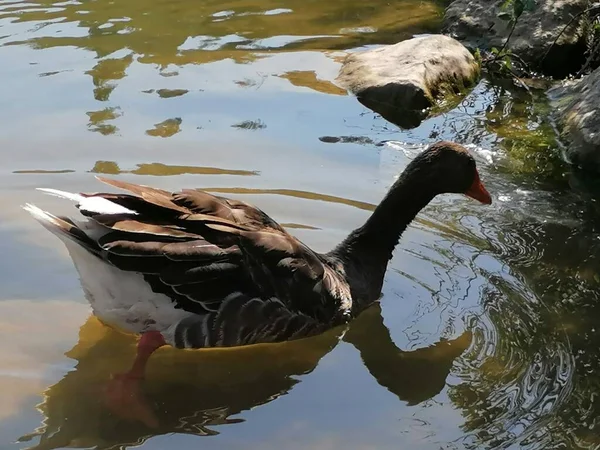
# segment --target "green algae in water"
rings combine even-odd
[[[559,181],[564,179],[565,172],[570,168],[562,158],[556,136],[550,121],[550,103],[543,91],[514,88],[507,89],[498,85],[490,87],[495,91],[496,100],[491,108],[486,111],[484,125],[487,130],[493,133],[499,138],[498,143],[509,159],[502,163],[507,171],[519,177],[527,177],[543,181]]]

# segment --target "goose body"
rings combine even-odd
[[[64,217],[56,217],[32,205],[24,206],[29,212],[64,242],[79,274],[82,287],[95,315],[106,324],[130,333],[160,332],[168,344],[180,348],[230,346],[287,340],[310,335],[350,319],[352,312],[352,299],[342,266],[332,257],[317,254],[288,233],[267,215],[252,205],[194,190],[173,193],[114,180],[98,179],[113,186],[129,190],[133,194],[74,194],[46,188],[46,193],[73,200],[85,220],[76,222]]]
[[[492,201],[479,179],[474,160],[464,147],[450,142],[440,142],[431,146],[411,162],[367,221],[330,252],[323,254],[315,252],[289,233],[259,208],[244,202],[189,189],[174,193],[159,189],[103,178],[98,180],[129,193],[109,193],[75,194],[49,189],[43,191],[72,200],[83,217],[77,221],[51,214],[29,204],[25,207],[35,218],[64,242],[79,273],[83,289],[95,315],[103,322],[127,332],[152,336],[155,348],[165,344],[180,348],[223,347],[283,341],[306,337],[347,322],[379,298],[387,265],[402,233],[420,210],[436,195],[443,192],[464,193],[484,203]]]

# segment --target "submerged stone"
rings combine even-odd
[[[460,43],[454,39],[443,35],[433,35],[410,39],[396,44],[347,55],[337,79],[342,86],[357,96],[358,100],[367,107],[378,113],[387,120],[404,128],[414,128],[431,113],[426,109],[439,104],[438,99],[449,93],[458,93],[466,87],[472,85],[479,75],[479,66],[469,51]]]

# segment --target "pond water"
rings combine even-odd
[[[351,449],[600,448],[598,393],[600,388],[599,219],[594,185],[563,164],[546,115],[549,109],[542,94],[511,88],[484,78],[451,112],[425,121],[417,129],[401,130],[366,109],[333,82],[345,53],[438,31],[444,4],[422,0],[325,2],[312,0],[118,0],[22,1],[0,0],[0,152],[0,287],[0,449],[116,448],[313,449]],[[106,407],[104,387],[112,374],[129,366],[136,340],[105,328],[92,317],[65,247],[19,208],[25,201],[67,215],[72,205],[34,190],[37,186],[79,191],[101,190],[94,173],[173,190],[194,186],[256,203],[316,250],[328,250],[365,219],[409,160],[428,144],[440,139],[451,139],[471,147],[494,202],[490,208],[454,194],[436,198],[407,230],[388,269],[381,303],[361,315],[348,329],[292,343],[230,350],[187,352],[163,349],[153,355],[142,391],[146,410],[113,412]]]

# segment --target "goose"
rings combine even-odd
[[[474,158],[465,147],[450,141],[433,143],[409,163],[367,220],[328,253],[317,253],[292,235],[259,208],[245,202],[195,189],[184,189],[174,192],[97,176],[97,180],[129,193],[71,193],[49,188],[38,188],[43,192],[73,201],[81,216],[78,220],[52,214],[28,203],[22,207],[64,243],[79,275],[81,286],[95,316],[104,324],[139,337],[136,356],[131,368],[123,377],[142,380],[147,362],[154,350],[166,345],[181,349],[240,346],[285,341],[308,337],[346,323],[379,300],[388,263],[404,231],[416,216],[437,194],[462,193],[484,204],[491,204],[492,198],[481,181]]]

